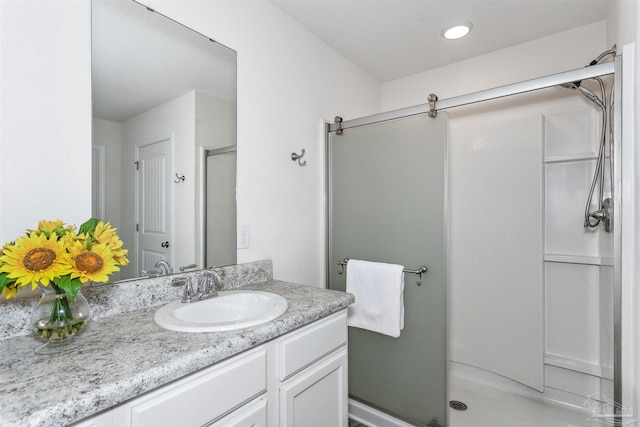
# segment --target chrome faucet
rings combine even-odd
[[[183,296],[180,301],[183,303],[189,303],[206,299],[218,296],[218,290],[221,279],[220,274],[214,269],[206,270],[203,275],[199,280],[195,289],[192,282],[189,277],[177,277],[172,279],[171,284],[174,286],[184,286]]]
[[[169,263],[165,260],[161,260],[157,261],[154,267],[154,269],[159,269],[161,274],[159,275],[168,275],[173,274],[173,269]]]

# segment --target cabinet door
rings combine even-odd
[[[329,426],[344,427],[348,426],[347,379],[347,351],[345,346],[307,370],[303,371],[281,386],[280,391],[281,413],[281,427],[325,427]]]

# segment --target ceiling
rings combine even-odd
[[[385,82],[421,72],[602,20],[606,18],[608,0],[270,0],[279,8],[326,43],[381,82]],[[443,26],[468,20],[474,25],[471,33],[463,39],[451,41],[440,37]]]
[[[93,0],[92,5],[92,105],[94,117],[117,122],[121,122],[161,104],[195,90],[233,102],[236,98],[236,52],[133,1],[109,0]]]

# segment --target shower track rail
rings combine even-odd
[[[614,74],[616,64],[612,61],[595,65],[511,84],[463,95],[435,101],[435,111],[448,109],[490,100],[533,91],[600,76]],[[338,125],[342,130],[355,127],[416,115],[429,113],[432,109],[430,102],[414,106],[350,120],[345,120],[338,124],[334,123],[329,125],[329,132],[335,132]]]

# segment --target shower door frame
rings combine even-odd
[[[325,124],[325,159],[326,233],[326,269],[325,273],[326,281],[325,288],[329,288],[331,258],[329,258],[330,238],[332,230],[331,211],[331,175],[329,134],[338,130],[338,125],[341,130],[422,114],[443,110],[538,90],[595,77],[614,75],[614,119],[613,148],[614,163],[613,168],[613,198],[614,202],[613,211],[613,293],[614,349],[613,371],[614,375],[614,401],[624,406],[623,396],[629,398],[623,393],[622,374],[622,347],[621,343],[622,335],[622,262],[621,257],[622,239],[621,228],[622,210],[621,206],[622,186],[621,162],[622,124],[621,118],[622,94],[622,57],[618,54],[613,61],[555,74],[472,93],[436,101],[434,106],[427,103],[355,119]],[[445,230],[447,237],[444,245],[448,245],[448,230]],[[449,223],[445,215],[445,227]]]

